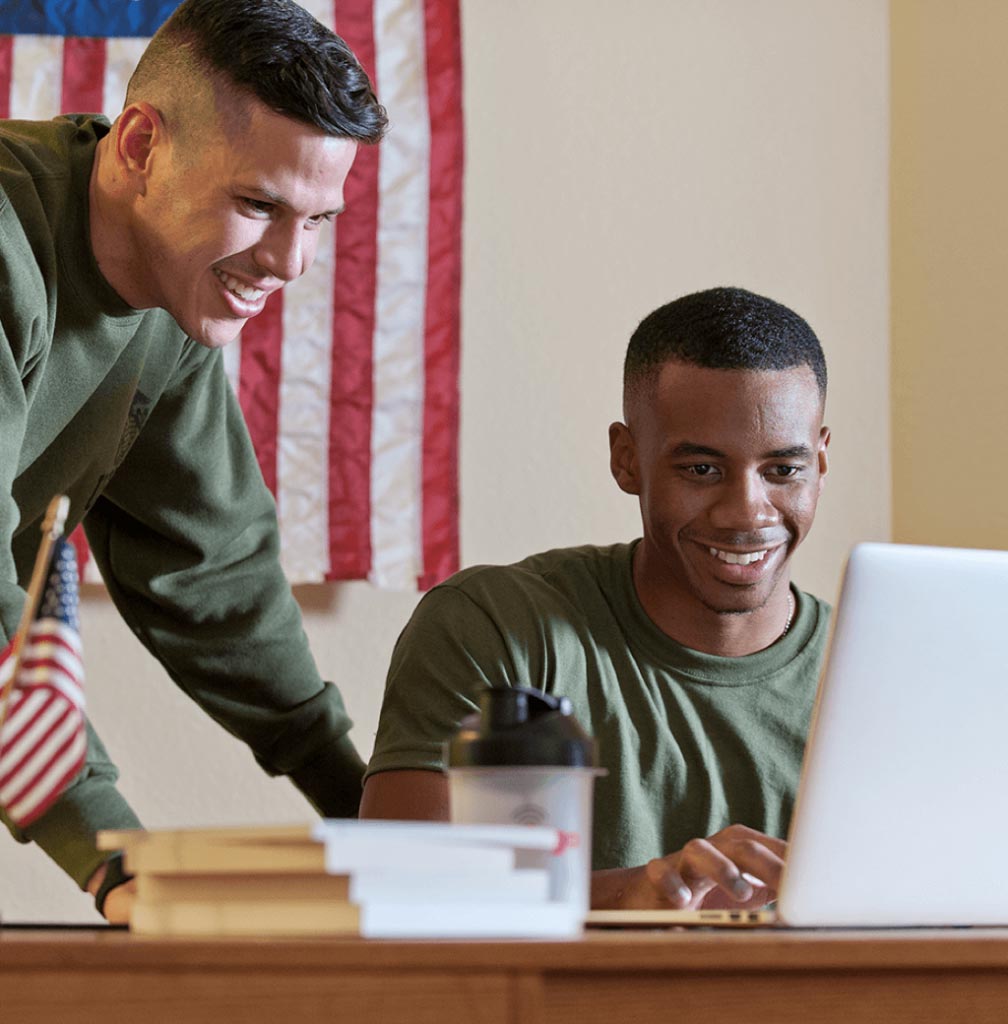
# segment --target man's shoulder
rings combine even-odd
[[[510,564],[476,564],[455,574],[431,590],[420,603],[412,620],[423,624],[448,623],[454,629],[477,630],[487,628],[512,632],[586,630],[598,627],[612,618],[612,605],[619,603],[623,577],[628,576],[632,545],[617,544],[606,547],[588,545],[544,551]]]
[[[462,570],[446,580],[440,587],[455,590],[474,596],[483,593],[514,590],[556,591],[565,593],[571,588],[593,583],[603,589],[609,588],[614,577],[628,567],[632,551],[632,544],[621,543],[607,546],[586,545],[551,549],[531,555],[511,564],[478,564]]]
[[[7,185],[19,181],[38,180],[69,176],[76,157],[92,150],[101,136],[107,131],[108,123],[103,117],[74,115],[59,117],[46,121],[10,120],[0,122],[0,179]]]
[[[55,273],[52,254],[56,239],[70,229],[79,230],[81,216],[77,208],[86,192],[97,139],[104,130],[99,119],[62,117],[47,121],[0,121],[0,229],[3,233],[3,253],[12,275],[21,283],[28,282],[35,288],[39,282],[32,280],[30,265],[37,264],[37,273],[50,278]]]

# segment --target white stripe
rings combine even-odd
[[[48,700],[49,695],[41,691],[32,691],[28,693],[19,689],[13,692],[11,699],[10,712],[4,724],[2,735],[2,745],[4,760],[10,763],[16,763],[17,759],[11,752],[16,748],[8,748],[8,744],[13,736],[28,725],[35,716],[39,708]],[[22,749],[21,756],[27,751]]]
[[[298,0],[299,5],[310,13],[320,22],[331,29],[333,28],[334,0]]]
[[[19,685],[27,690],[41,687],[48,687],[57,692],[65,699],[80,709],[85,705],[84,694],[79,684],[80,672],[67,672],[51,665],[43,665],[24,670],[19,673]]]
[[[425,291],[427,282],[428,190],[430,145],[422,0],[375,0],[376,89],[390,114],[391,130],[382,143],[379,175],[378,248],[375,339],[374,344],[374,411],[372,427],[371,527],[372,567],[369,579],[378,586],[412,588],[421,569],[421,473]]]
[[[79,722],[79,713],[72,714],[49,736],[52,726],[67,712],[67,706],[62,702],[57,701],[45,710],[10,750],[4,752],[8,765],[15,765],[23,758],[28,758],[25,762],[0,790],[0,804],[7,806],[11,798],[29,779],[42,770],[47,759],[65,741],[65,737],[53,748],[54,738],[67,734],[67,722],[72,732],[75,722]]]
[[[329,414],[333,319],[333,270],[335,254],[335,224],[321,226],[314,264],[302,277],[284,289],[283,336],[279,390],[277,468],[277,502],[281,533],[281,561],[289,577],[300,582],[323,582],[329,566],[328,476]]]
[[[106,63],[103,87],[103,110],[111,120],[117,116],[124,104],[126,88],[130,77],[149,40],[141,38],[123,38],[113,37],[106,40]]]
[[[302,278],[285,289],[282,324],[283,340],[278,400],[277,475],[277,503],[281,545],[281,562],[289,578],[297,582],[323,582],[330,565],[329,534],[329,445],[334,272],[336,223],[322,228],[313,265]],[[334,0],[309,0],[301,5],[330,30],[334,27]]]
[[[79,632],[71,626],[49,613],[34,621],[29,631],[25,652],[33,652],[33,656],[48,656],[51,648],[58,647],[79,655],[82,649]]]
[[[19,673],[18,684],[23,685],[45,681],[45,673],[49,671],[58,672],[75,682],[82,677],[83,671],[81,658],[56,644],[37,645],[38,654],[31,647],[26,653]],[[37,661],[46,661],[48,664],[31,665]]]
[[[15,821],[21,820],[32,812],[36,806],[50,796],[53,788],[82,758],[86,750],[86,739],[78,721],[77,725],[78,731],[72,743],[31,788],[20,801],[8,808],[8,814]]]
[[[31,652],[34,657],[49,656],[51,648],[60,648],[79,655],[82,649],[79,633],[73,627],[50,615],[46,615],[33,623],[29,631],[28,641],[25,647],[25,652]]]
[[[32,627],[22,661],[22,667],[28,662],[45,661],[50,663],[29,669],[24,666],[19,673],[18,685],[29,685],[39,683],[50,684],[78,707],[83,707],[84,699],[81,683],[83,677],[82,646],[79,633],[74,629],[54,619],[39,619]]]
[[[63,38],[47,36],[15,36],[13,46],[10,107],[11,117],[29,119],[50,118],[60,112],[62,85]]]

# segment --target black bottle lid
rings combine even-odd
[[[575,720],[569,698],[549,695],[526,687],[499,687],[485,691],[480,698],[480,711],[464,718],[458,732],[447,744],[447,760],[450,768],[502,766],[564,766],[593,768],[596,763],[596,743]]]

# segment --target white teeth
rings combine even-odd
[[[754,552],[737,554],[730,552],[722,551],[711,546],[709,549],[711,555],[729,564],[734,564],[747,565],[762,560],[768,552],[765,550]]]
[[[213,271],[229,290],[245,301],[258,301],[265,293],[260,289],[242,284],[242,283],[219,269]]]

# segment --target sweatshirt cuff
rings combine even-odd
[[[95,839],[98,830],[141,828],[140,821],[113,784],[106,779],[93,778],[83,780],[72,786],[51,809],[24,831],[24,838],[36,844],[83,889],[99,866],[111,855],[96,848]]]
[[[343,735],[330,742],[309,761],[288,773],[290,779],[323,817],[357,817],[361,796],[364,764],[348,735]]]

